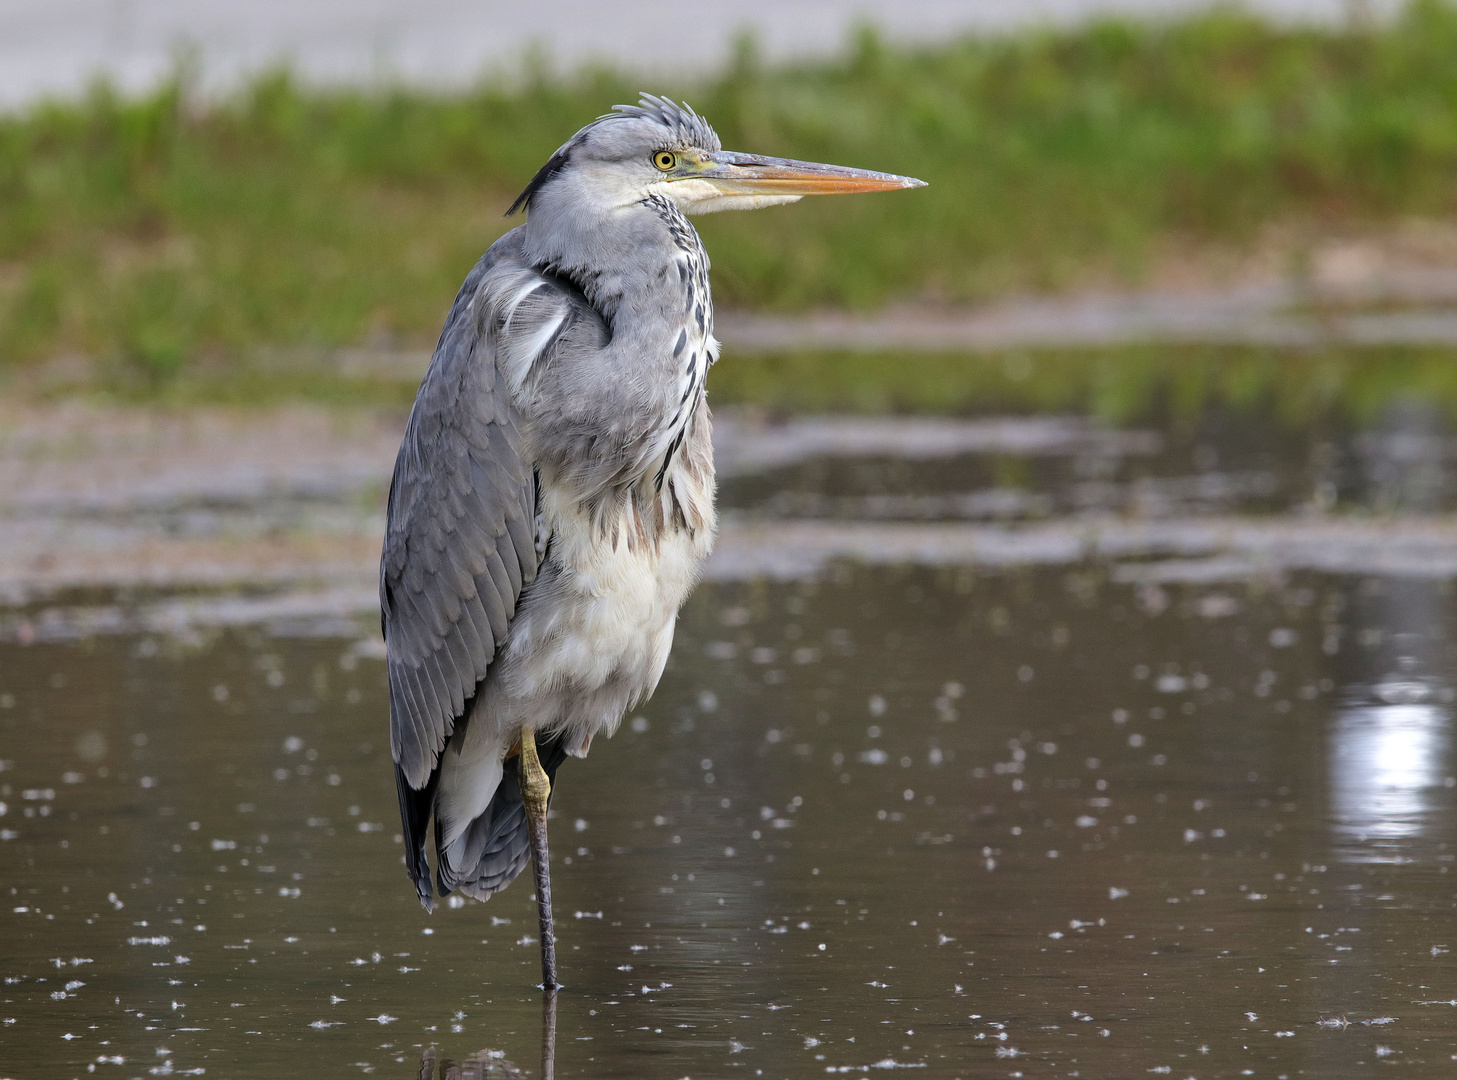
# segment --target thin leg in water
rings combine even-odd
[[[554,1060],[557,1020],[557,991],[553,987],[544,990],[543,1003],[541,1080],[554,1080]]]
[[[550,781],[540,763],[532,729],[526,728],[522,731],[519,777],[532,848],[539,921],[542,958],[543,988],[549,992],[557,989],[554,923],[552,914],[547,835],[547,810],[550,791]]]

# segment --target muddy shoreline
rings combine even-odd
[[[72,402],[0,408],[0,604],[11,609],[0,636],[15,638],[37,634],[36,612],[49,609],[55,635],[115,621],[97,595],[120,592],[143,598],[122,605],[148,624],[212,624],[298,618],[373,618],[385,494],[404,416],[394,411],[340,411],[298,405],[268,410],[111,408]],[[981,420],[819,417],[773,423],[729,409],[716,417],[716,449],[728,499],[709,580],[813,579],[843,561],[875,565],[993,568],[1094,564],[1117,580],[1157,584],[1279,578],[1302,570],[1439,579],[1457,577],[1457,517],[1447,512],[1335,513],[1301,503],[1274,513],[1243,513],[1237,504],[1175,502],[1131,513],[1110,502],[1059,512],[1044,501],[1025,513],[1005,485],[966,495],[896,502],[891,496],[791,500],[789,504],[842,508],[832,515],[769,513],[777,503],[735,493],[793,481],[795,469],[878,460],[925,472],[942,463],[1016,458],[1031,463],[1153,461],[1163,450],[1163,436],[1152,430],[1108,430],[1074,417]],[[990,506],[984,515],[905,517],[901,506]]]

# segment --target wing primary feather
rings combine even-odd
[[[414,884],[420,901],[427,912],[433,911],[434,902],[430,870],[425,850],[426,837],[440,775],[438,763],[423,787],[418,789],[411,785],[403,769],[397,766],[395,770],[397,789],[405,840],[407,873]]]
[[[443,745],[444,735],[442,722],[448,716],[434,693],[429,672],[421,666],[409,666],[405,671],[408,686],[413,690],[416,706],[412,719],[418,734],[420,745],[432,752],[438,752],[439,745]],[[438,742],[430,737],[440,731]]]
[[[449,688],[452,680],[444,662],[445,650],[437,650],[426,657],[419,669],[420,683],[431,702],[432,716],[448,727],[457,715],[452,703]]]
[[[510,584],[498,554],[493,554],[487,561],[487,571],[477,583],[479,595],[491,626],[493,635],[498,642],[503,640],[509,623],[509,619],[503,598],[503,592]]]
[[[457,633],[470,660],[469,672],[477,679],[482,675],[494,654],[494,641],[482,640],[476,622],[476,613],[479,609],[479,599],[473,594],[469,600],[463,603],[462,613],[457,625]]]

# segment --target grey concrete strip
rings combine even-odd
[[[40,405],[0,401],[0,515],[117,514],[180,507],[242,506],[289,499],[352,498],[387,485],[404,424],[404,415],[362,411],[350,413],[305,406],[257,410],[224,409],[108,408],[80,402]]]
[[[252,512],[294,502],[345,502],[355,509],[380,509],[405,421],[403,413],[338,413],[300,406],[261,411],[203,408],[182,412],[159,409],[111,409],[75,404],[0,408],[0,515],[12,518],[130,515],[185,509]],[[741,475],[822,457],[897,457],[923,459],[978,453],[1030,455],[1144,455],[1158,452],[1162,439],[1154,432],[1103,429],[1077,417],[966,419],[926,417],[806,417],[777,423],[743,410],[723,409],[714,417],[716,462],[723,476]]]
[[[990,569],[1099,562],[1111,567],[1117,580],[1158,583],[1232,580],[1305,570],[1445,579],[1457,577],[1457,520],[1452,517],[1211,519],[1066,521],[1026,526],[808,521],[758,522],[728,517],[705,573],[710,580],[803,579],[820,575],[839,560],[866,565],[909,565]],[[174,592],[250,587],[289,590],[293,599],[201,601],[177,609],[179,618],[216,625],[312,616],[342,616],[373,611],[381,522],[363,518],[351,533],[176,539],[154,530],[94,525],[26,529],[0,522],[0,602],[28,604],[70,588],[122,588]]]
[[[1142,581],[1225,580],[1300,570],[1444,578],[1457,577],[1457,519],[1412,517],[1372,520],[1331,518],[1193,519],[1145,522],[1113,520],[1020,526],[838,522],[726,522],[706,574],[716,580],[811,577],[838,560],[877,565],[961,566],[990,568],[1098,561],[1115,564],[1122,579]]]
[[[1089,453],[1104,455],[1149,455],[1162,449],[1162,439],[1156,432],[1099,428],[1080,417],[1051,417],[968,419],[924,417],[875,417],[811,416],[775,423],[746,412],[728,410],[714,416],[715,463],[721,476],[734,476],[777,468],[820,457],[895,457],[911,460],[932,459],[979,453],[996,453],[1029,456],[1062,456]]]
[[[150,87],[174,71],[180,51],[194,55],[207,88],[221,90],[270,65],[286,62],[308,80],[362,84],[399,83],[447,88],[465,86],[484,75],[517,74],[533,49],[543,61],[576,66],[590,60],[645,73],[647,90],[659,88],[650,80],[695,78],[730,61],[734,38],[746,28],[755,33],[764,56],[777,59],[841,50],[853,26],[869,21],[898,39],[941,40],[949,34],[1047,22],[1071,22],[1102,12],[1149,16],[1207,7],[1208,0],[909,0],[736,0],[734,4],[631,0],[611,4],[582,0],[532,4],[450,0],[31,0],[6,0],[0,7],[0,108],[51,95],[77,96],[102,71],[128,92]],[[1347,16],[1350,0],[1254,0],[1248,5],[1279,17],[1339,21]],[[1377,9],[1395,6],[1395,0],[1380,0]]]

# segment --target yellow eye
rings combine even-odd
[[[664,150],[660,150],[653,155],[652,161],[656,168],[664,172],[672,170],[677,165],[677,159],[675,154],[669,151]]]

